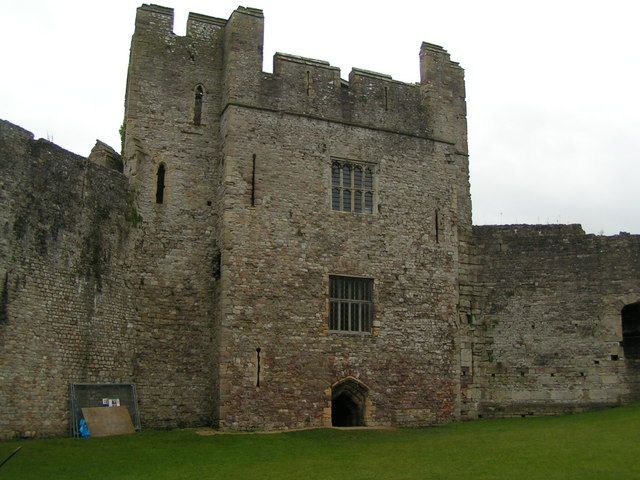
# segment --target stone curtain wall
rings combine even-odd
[[[0,320],[0,437],[61,435],[68,432],[68,389],[71,382],[130,382],[133,374],[137,314],[134,308],[127,253],[134,228],[135,214],[125,179],[120,173],[96,165],[45,140],[34,141],[31,133],[4,121],[0,121],[0,249],[0,276],[2,280],[2,316]]]
[[[623,306],[640,300],[640,237],[625,234],[609,237],[585,235],[579,225],[558,225],[536,226],[517,225],[473,227],[480,267],[478,276],[479,310],[470,327],[475,336],[474,379],[480,415],[488,416],[521,415],[558,413],[615,404],[637,398],[637,376],[624,358],[622,347],[621,310]]]

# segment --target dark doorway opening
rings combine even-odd
[[[623,307],[621,312],[623,340],[623,348],[625,359],[640,360],[640,301]]]
[[[366,387],[353,379],[347,379],[334,386],[332,390],[332,425],[340,427],[365,426],[365,411],[367,392]]]

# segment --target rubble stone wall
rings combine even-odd
[[[192,14],[188,17],[186,37],[172,33],[173,10],[155,5],[144,5],[138,9],[132,43],[125,104],[124,171],[129,180],[141,218],[140,234],[132,248],[132,269],[136,274],[137,309],[141,318],[136,374],[143,425],[164,428],[212,424],[217,422],[217,341],[220,286],[217,276],[220,247],[219,208],[221,195],[219,122],[220,111],[223,20]],[[157,200],[158,171],[161,165],[165,173],[162,203]],[[196,94],[199,86],[203,91],[200,120],[196,121]]]
[[[633,361],[625,358],[622,346],[621,311],[624,306],[640,300],[640,236],[624,234],[608,237],[585,234],[579,225],[514,225],[473,227],[480,267],[478,276],[479,304],[470,326],[475,335],[474,380],[478,389],[478,414],[486,416],[522,415],[557,413],[617,404],[638,398],[637,375]]]
[[[223,309],[221,361],[221,426],[232,428],[276,428],[330,425],[330,386],[347,377],[354,377],[368,387],[371,407],[367,420],[368,425],[421,425],[455,419],[457,380],[454,349],[457,278],[457,212],[450,204],[455,178],[447,167],[444,146],[433,141],[286,115],[275,118],[272,113],[232,106],[226,110],[223,126],[226,193],[224,207],[224,222],[227,235],[223,253],[223,281],[230,286]],[[366,277],[374,280],[375,323],[372,333],[329,332],[329,275]],[[334,211],[331,207],[331,167],[333,158],[374,163],[377,172],[375,212],[371,214]],[[256,387],[257,348],[261,348],[261,387]],[[255,159],[255,206],[251,205],[253,155]],[[440,210],[440,239],[436,239],[435,210]]]
[[[98,166],[45,140],[34,140],[31,133],[5,121],[0,121],[0,223],[2,230],[0,241],[0,278],[2,282],[2,313],[0,324],[0,437],[61,435],[68,432],[69,384],[74,382],[103,383],[129,382],[133,379],[137,317],[130,280],[128,249],[135,232],[135,212],[125,177],[119,172]]]
[[[354,68],[345,80],[329,62],[277,53],[272,73],[262,71],[264,21],[261,10],[238,7],[227,20],[190,13],[185,37],[173,34],[173,10],[146,4],[138,9],[127,80],[122,156],[99,141],[87,161],[4,121],[0,128],[0,437],[60,435],[68,429],[68,385],[73,382],[131,382],[137,385],[143,427],[219,426],[224,429],[272,429],[331,425],[332,387],[352,385],[365,408],[364,424],[417,426],[481,416],[549,414],[615,404],[640,398],[640,361],[624,357],[621,308],[640,300],[640,236],[588,236],[576,225],[471,227],[464,72],[442,47],[423,42],[419,51],[420,83],[400,83],[384,74]],[[338,332],[329,330],[329,280],[332,275],[372,279],[374,314],[371,332]],[[332,209],[332,162],[365,163],[375,171],[373,211],[367,214]]]
[[[340,80],[340,71],[323,61],[276,53],[273,74],[262,72],[263,19],[260,10],[238,8],[225,25],[222,133],[224,173],[222,283],[224,287],[220,337],[220,425],[225,428],[253,429],[331,425],[331,386],[346,378],[355,378],[368,388],[367,425],[422,425],[457,419],[459,387],[455,333],[458,316],[459,232],[467,234],[471,229],[463,72],[441,47],[423,43],[420,53],[422,84],[405,84],[383,74],[354,69],[347,80]],[[372,333],[349,334],[329,331],[329,275],[365,277],[374,280],[375,323]],[[368,163],[376,169],[374,214],[333,211],[331,205],[331,171],[333,159]],[[258,347],[261,360],[261,382],[257,387]]]

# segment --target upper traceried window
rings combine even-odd
[[[374,179],[375,173],[374,166],[370,164],[334,159],[332,163],[332,210],[372,214],[374,206]]]

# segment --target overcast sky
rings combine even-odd
[[[517,223],[582,223],[587,232],[612,234],[622,231],[640,234],[640,26],[640,1],[546,1],[442,0],[413,2],[398,0],[385,2],[334,0],[314,1],[256,0],[244,5],[265,10],[265,70],[270,71],[273,53],[278,51],[326,60],[340,68],[345,79],[353,66],[390,74],[399,81],[418,82],[418,50],[422,40],[442,45],[466,71],[471,180],[474,224]],[[81,155],[87,155],[98,137],[119,150],[118,128],[122,122],[126,72],[136,7],[141,1],[0,0],[0,116]],[[154,0],[176,10],[174,32],[184,35],[188,10],[227,19],[240,0]]]

